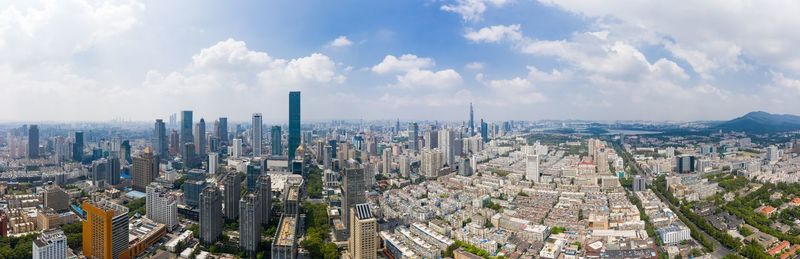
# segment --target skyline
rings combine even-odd
[[[0,62],[0,121],[109,121],[117,117],[146,122],[188,109],[205,118],[228,117],[235,121],[247,120],[250,113],[261,112],[265,122],[288,121],[287,91],[303,91],[304,121],[349,120],[466,120],[469,103],[475,104],[476,117],[494,121],[564,119],[613,121],[621,120],[684,121],[732,119],[754,110],[793,114],[800,106],[795,100],[800,96],[800,57],[790,47],[799,37],[788,32],[800,24],[800,18],[792,14],[798,2],[762,3],[748,1],[668,4],[652,3],[613,3],[600,6],[590,3],[551,0],[535,1],[483,0],[379,2],[349,1],[345,2],[265,3],[246,1],[232,3],[192,2],[193,10],[173,12],[191,2],[105,1],[59,1],[0,3],[0,53],[10,54]]]

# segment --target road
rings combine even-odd
[[[728,254],[736,252],[724,246],[717,240],[689,220],[689,222],[684,221],[684,223],[691,226],[700,231],[702,235],[704,235],[707,240],[712,240],[715,248],[710,255],[714,258],[721,258]],[[623,158],[626,164],[631,165],[638,175],[644,176],[648,185],[653,182],[650,178],[651,176],[644,171],[633,159],[632,155],[625,150],[624,147],[615,142],[614,146],[617,151]],[[687,218],[679,209],[677,205],[673,204],[665,197],[658,192],[653,191],[663,202],[669,206],[671,210],[682,218]]]

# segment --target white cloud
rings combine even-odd
[[[501,41],[505,40],[509,40],[514,41],[522,39],[522,35],[520,31],[520,24],[514,24],[512,25],[498,25],[482,28],[476,31],[470,29],[465,33],[464,37],[474,42],[485,43],[492,43]]]
[[[353,44],[353,42],[349,40],[346,36],[340,36],[338,37],[329,43],[330,46],[335,47],[344,47],[349,46]]]
[[[457,0],[452,4],[446,4],[441,6],[441,10],[455,13],[460,14],[465,21],[478,21],[482,20],[482,16],[489,6],[496,7],[501,7],[505,5],[511,1],[508,0]]]
[[[406,72],[411,70],[427,68],[431,67],[435,65],[434,59],[426,58],[420,58],[415,55],[411,54],[405,54],[398,58],[392,55],[386,55],[382,62],[372,67],[372,71],[376,73],[381,74],[397,72]]]
[[[421,70],[415,69],[409,71],[405,74],[397,76],[397,83],[393,85],[394,87],[405,88],[421,88],[444,89],[448,89],[460,85],[463,81],[460,75],[454,70],[448,69],[435,72],[427,70]]]
[[[479,62],[470,62],[465,65],[465,68],[471,70],[480,70],[484,69],[485,65],[483,63]]]

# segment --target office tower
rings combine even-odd
[[[288,147],[288,155],[289,165],[291,165],[291,161],[295,158],[295,154],[296,150],[300,144],[301,124],[301,106],[300,91],[293,91],[289,93],[289,122]]]
[[[258,195],[260,207],[261,222],[265,227],[269,224],[271,217],[272,200],[271,181],[271,177],[267,174],[261,174],[258,179]]]
[[[409,129],[409,142],[412,150],[416,152],[419,152],[419,148],[418,131],[418,124],[415,122],[410,124]]]
[[[177,114],[173,113],[169,115],[169,126],[172,130],[173,129],[177,128]]]
[[[258,176],[262,174],[262,169],[260,165],[254,161],[247,165],[246,170],[246,185],[247,191],[251,192],[255,191],[257,183]]]
[[[168,157],[168,143],[165,123],[161,119],[157,119],[154,126],[155,127],[154,132],[153,146],[155,155],[159,156],[160,158],[165,159]]]
[[[323,150],[323,169],[328,170],[328,169],[332,169],[331,167],[332,157],[333,155],[332,146],[328,145],[325,145]]]
[[[156,183],[151,183],[146,188],[146,217],[152,221],[166,225],[166,228],[170,231],[174,229],[178,226],[177,213],[177,198],[176,198],[170,194],[168,189]]]
[[[28,130],[28,159],[35,159],[39,158],[39,132],[38,125],[30,125],[29,129]]]
[[[192,143],[183,143],[183,148],[181,152],[182,162],[184,167],[188,169],[196,168],[196,155],[195,150],[196,152],[195,145]]]
[[[470,101],[469,122],[469,135],[470,137],[475,135],[475,131],[474,116],[473,106],[471,102]]]
[[[432,149],[437,148],[439,147],[439,143],[438,139],[439,139],[440,132],[437,130],[432,126],[426,133],[425,131],[425,147],[428,149]]]
[[[488,124],[481,119],[480,123],[481,127],[481,139],[482,139],[484,143],[488,142],[489,132],[489,128]]]
[[[219,162],[218,154],[215,152],[209,152],[208,155],[208,173],[214,175],[212,174],[216,174],[216,172],[219,166],[218,164]]]
[[[195,141],[194,140],[195,148],[195,153],[200,157],[205,157],[206,151],[206,131],[205,122],[202,117],[194,129],[195,135],[194,133]]]
[[[471,176],[473,173],[473,169],[469,158],[467,157],[462,157],[459,162],[459,166],[458,171],[459,169],[459,175],[466,176]]]
[[[240,217],[239,224],[240,244],[240,248],[246,252],[250,256],[254,256],[257,250],[260,239],[261,223],[259,198],[254,193],[248,193],[239,201],[239,211]]]
[[[44,207],[53,209],[58,212],[64,212],[69,210],[69,196],[62,188],[55,184],[49,184],[45,186],[44,193]]]
[[[70,154],[69,145],[68,141],[62,136],[59,136],[55,138],[54,151],[57,163],[62,163],[66,161],[70,158]]]
[[[84,144],[84,133],[81,131],[77,131],[74,133],[73,152],[72,150],[73,156],[73,160],[77,162],[81,162],[83,160]]]
[[[690,155],[682,155],[676,157],[676,172],[679,173],[691,173],[696,171],[695,167],[696,165],[696,159],[694,156]]]
[[[59,229],[44,230],[39,237],[33,241],[32,248],[32,259],[59,259],[66,258],[67,254],[67,238],[63,231]]]
[[[271,127],[271,155],[275,156],[279,156],[282,155],[282,136],[281,127],[276,125]]]
[[[206,188],[207,182],[203,179],[197,179],[191,177],[185,181],[182,187],[184,194],[184,202],[187,206],[194,207],[198,207],[200,203],[200,195],[202,191]]]
[[[144,192],[146,191],[146,186],[150,184],[159,174],[159,162],[157,157],[153,154],[151,149],[147,147],[142,155],[133,159],[132,176],[132,188],[137,191]]]
[[[350,209],[357,204],[364,203],[366,202],[366,198],[365,194],[366,188],[364,181],[364,168],[346,168],[344,171],[342,187],[343,198],[342,201],[342,211],[344,212],[345,226],[349,231]]]
[[[227,174],[224,180],[224,201],[225,199],[224,214],[225,218],[229,220],[236,220],[239,216],[239,202],[241,194],[241,185],[242,179],[238,173],[233,172]]]
[[[382,157],[382,168],[383,174],[387,174],[391,173],[391,167],[392,163],[391,158],[391,149],[386,148],[383,150]]]
[[[231,149],[231,156],[234,158],[238,158],[242,156],[242,140],[239,138],[235,138],[234,140],[233,138]]]
[[[169,155],[171,156],[175,156],[179,154],[181,149],[180,141],[179,139],[179,135],[177,131],[173,129],[173,130],[170,131],[169,140]]]
[[[203,244],[208,245],[215,243],[221,234],[223,221],[222,214],[222,198],[219,190],[214,186],[207,186],[200,194],[200,218],[199,222],[200,226],[200,237]]]
[[[351,225],[349,229],[350,235],[348,241],[348,251],[350,254],[351,258],[368,259],[377,259],[378,239],[378,226],[376,218],[372,214],[371,210],[368,204],[358,204],[351,208],[350,209],[350,219]]]
[[[105,179],[106,183],[115,186],[120,184],[121,160],[115,155],[111,155],[106,159],[106,163],[107,169],[106,167],[105,174],[106,174]]]
[[[181,114],[180,140],[180,146],[186,143],[192,143],[194,138],[192,135],[193,115],[193,111],[182,111]]]
[[[130,141],[128,140],[124,140],[121,144],[120,153],[119,157],[125,160],[127,164],[131,164],[132,162],[131,149]]]
[[[105,159],[101,159],[92,161],[91,171],[92,177],[92,185],[99,188],[103,188],[105,180],[106,175],[106,171],[108,167]]]
[[[114,203],[109,200],[101,199],[93,201],[87,201],[83,203],[82,208],[86,213],[87,217],[82,226],[83,244],[83,255],[89,258],[102,258],[106,259],[117,258],[130,258],[128,249],[129,239],[129,227],[128,208],[124,206]]]
[[[539,156],[530,154],[526,156],[526,173],[525,178],[528,180],[535,182],[539,182],[540,173],[539,170]]]
[[[205,142],[207,146],[206,148],[207,152],[216,152],[220,151],[219,140],[217,137],[212,134],[208,133],[206,135],[206,140]]]
[[[263,134],[263,130],[262,113],[254,113],[252,116],[251,141],[250,145],[251,145],[254,157],[262,155],[262,147],[263,143],[262,140]]]
[[[633,185],[632,187],[634,192],[639,191],[644,191],[646,188],[646,179],[643,177],[639,175],[635,175],[633,181]]]
[[[227,118],[225,117],[220,117],[218,120],[218,126],[216,129],[216,133],[218,138],[219,138],[221,146],[227,146],[229,142],[228,139],[228,127]]]
[[[454,168],[455,151],[454,149],[456,145],[455,140],[455,134],[449,129],[444,129],[439,131],[439,148],[442,152],[443,156],[443,162],[448,165]]]

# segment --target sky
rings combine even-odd
[[[261,112],[266,122],[288,120],[288,91],[301,90],[303,121],[324,121],[333,119],[467,120],[469,103],[474,104],[476,117],[490,121],[560,119],[617,120],[726,120],[755,110],[797,114],[800,107],[800,53],[795,47],[800,40],[800,2],[788,0],[762,1],[726,0],[696,1],[617,1],[561,0],[248,1],[45,0],[41,1],[3,1],[0,5],[0,121],[105,121],[115,119],[150,121],[184,110],[194,110],[196,118],[228,117],[234,120],[247,120],[252,113]]]

